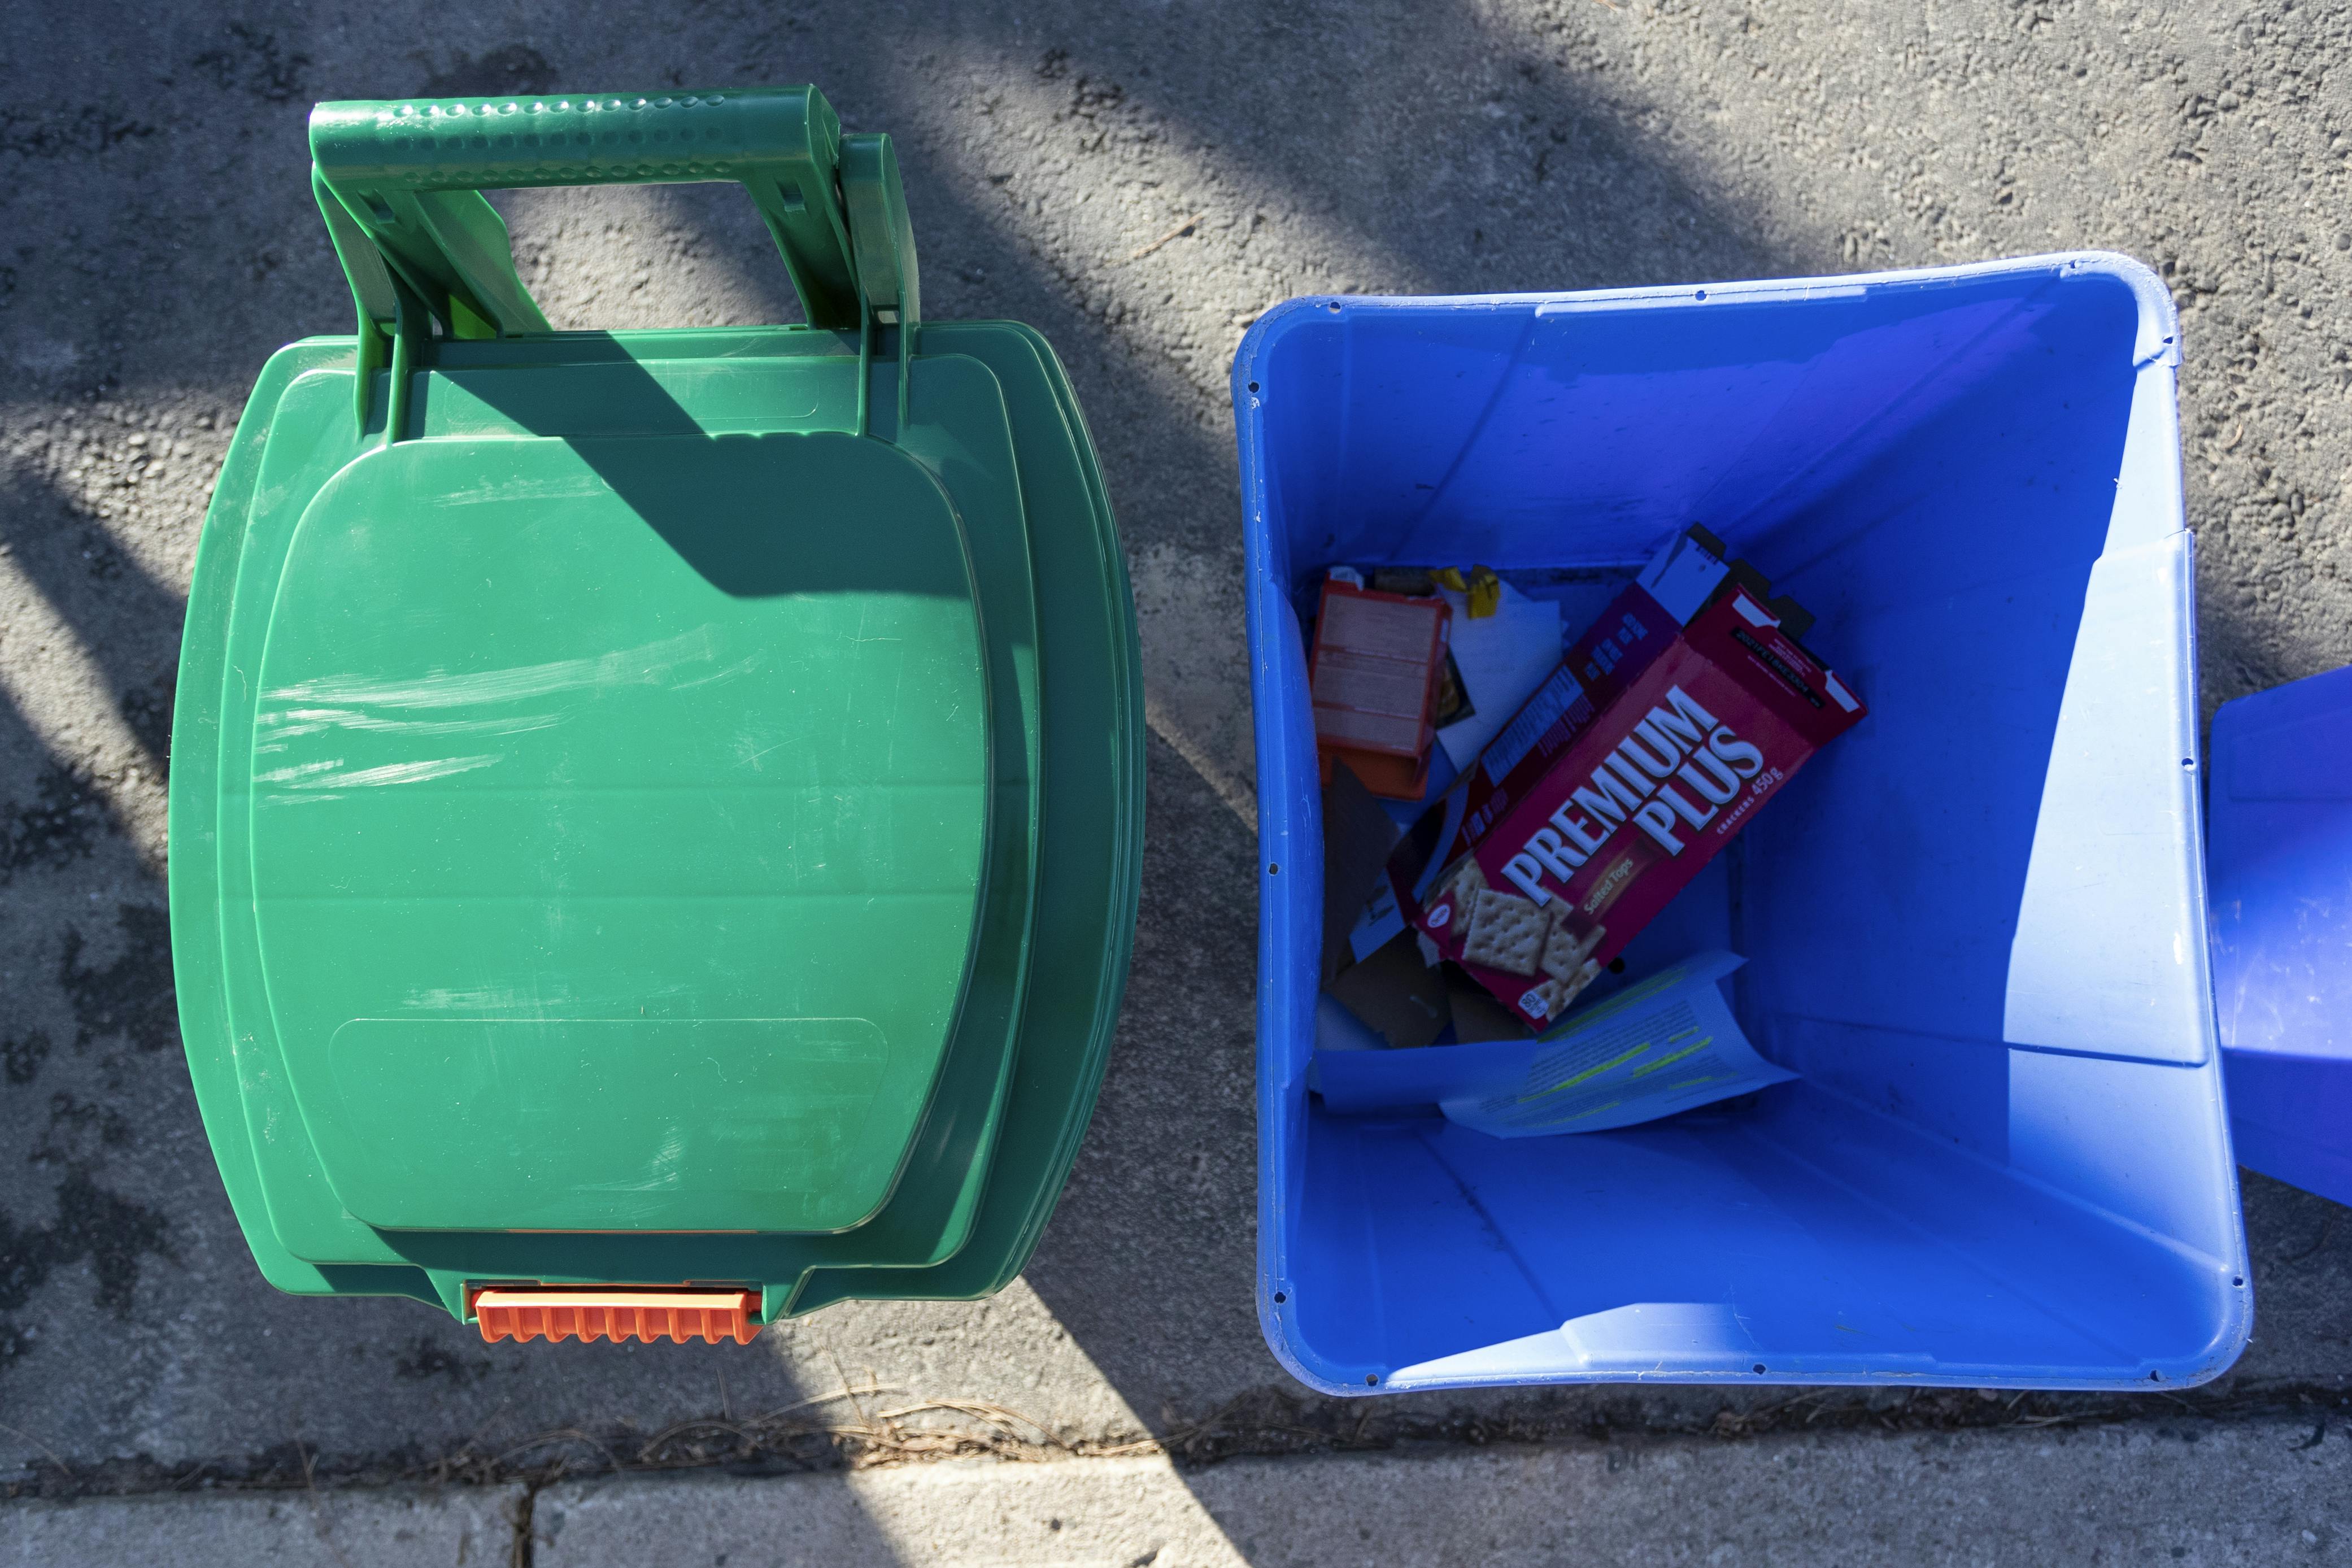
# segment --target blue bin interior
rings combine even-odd
[[[1258,324],[1234,372],[1249,522],[1261,804],[1261,1311],[1270,1343],[1297,1375],[1328,1392],[1630,1378],[2150,1387],[2213,1376],[2242,1348],[2252,1309],[2202,965],[2202,930],[2199,903],[2194,787],[2133,886],[2071,888],[2075,919],[2019,935],[2038,823],[2062,871],[2064,837],[2116,826],[2044,823],[2044,792],[2095,564],[2119,540],[2122,489],[2156,496],[2096,635],[2121,622],[2181,734],[2104,733],[2086,683],[2070,736],[2074,795],[2171,787],[2194,762],[2193,659],[2173,406],[2173,316],[2155,279],[2122,258],[2074,258],[1874,280],[1494,300],[1294,300]],[[1299,626],[1329,563],[1451,563],[1630,572],[1675,529],[1705,522],[1820,616],[1807,641],[1864,692],[1872,717],[1818,756],[1646,940],[1649,955],[1718,942],[1749,957],[1732,994],[1759,1048],[1805,1076],[1751,1100],[1611,1134],[1496,1141],[1426,1114],[1335,1115],[1307,1088],[1320,904],[1320,828]],[[2076,963],[2178,965],[2189,981],[2109,1027],[2018,1043],[2019,988]],[[2154,928],[2178,951],[2116,955]]]

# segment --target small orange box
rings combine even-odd
[[[1425,789],[1436,706],[1448,638],[1451,609],[1443,598],[1398,595],[1326,578],[1319,601],[1309,678],[1322,782],[1328,784],[1335,762],[1345,761],[1372,794],[1388,798],[1417,801]]]

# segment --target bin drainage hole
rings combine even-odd
[[[1702,301],[1706,298],[1706,291],[1704,289],[1699,289],[1696,291],[1696,300]]]
[[[1341,309],[1340,303],[1335,300],[1328,303],[1328,308],[1331,312],[1336,313],[1339,312]]]
[[[2181,764],[2184,769],[2193,770],[2195,766],[2194,758],[2183,758]]]
[[[1286,1293],[1278,1291],[1273,1295],[1274,1303],[1279,1305],[1286,1302]]]
[[[1624,960],[1621,957],[1612,960],[1607,967],[1609,972],[1612,973],[1623,973],[1625,967]]]
[[[1367,1374],[1365,1380],[1366,1385],[1377,1385],[1379,1379],[1378,1374]]]
[[[1279,868],[1278,863],[1269,863],[1268,868],[1268,875],[1278,874]]]
[[[2242,1288],[2244,1281],[2242,1277],[2233,1277],[2232,1283],[2233,1287]]]
[[[2162,1374],[2159,1371],[2150,1373],[2150,1381],[2161,1383],[2162,1379]]]
[[[1247,384],[1247,390],[1252,393],[1255,393],[1259,391],[1259,383],[1254,381]]]
[[[1765,1363],[1755,1363],[1753,1370],[1757,1373],[1761,1374],[1767,1373],[1767,1367]]]

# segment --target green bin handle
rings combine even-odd
[[[422,320],[403,321],[403,299],[437,318],[451,337],[482,338],[552,330],[516,275],[507,229],[480,190],[535,186],[733,181],[746,186],[773,237],[812,327],[864,331],[871,319],[913,328],[920,315],[914,250],[894,153],[886,135],[843,136],[835,111],[814,86],[637,94],[580,94],[320,103],[309,121],[315,191],[360,311],[362,420],[373,373]]]

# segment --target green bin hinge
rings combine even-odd
[[[412,372],[429,361],[433,338],[481,339],[549,333],[553,330],[517,276],[507,226],[480,193],[488,188],[732,181],[746,186],[775,240],[811,328],[859,333],[858,433],[867,433],[869,370],[877,326],[897,329],[898,426],[903,429],[920,295],[916,254],[894,151],[887,134],[843,135],[836,114],[820,92],[808,86],[651,94],[591,94],[320,103],[310,119],[315,193],[358,310],[356,409],[362,433],[371,426],[377,374],[387,373],[383,438],[401,438]]]

